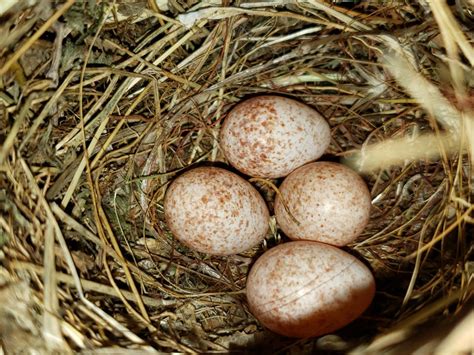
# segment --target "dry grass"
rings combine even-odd
[[[339,7],[322,0],[249,2],[135,0],[119,5],[111,1],[66,1],[54,6],[49,0],[20,1],[0,18],[0,280],[0,348],[11,354],[34,349],[42,353],[137,353],[158,351],[195,352],[264,351],[287,353],[379,353],[402,346],[416,335],[419,325],[457,319],[473,292],[472,209],[474,104],[473,43],[474,5],[468,0],[457,1],[453,7],[442,6],[443,2],[415,1],[364,2],[352,8]],[[372,266],[379,287],[373,304],[363,317],[337,333],[317,339],[296,340],[279,337],[262,329],[246,308],[244,288],[248,267],[262,251],[284,240],[274,223],[264,245],[243,255],[221,258],[195,253],[173,240],[163,221],[163,198],[168,183],[183,169],[203,161],[226,164],[217,140],[220,124],[231,107],[241,99],[260,93],[276,93],[296,98],[318,109],[329,121],[333,138],[326,159],[345,159],[363,172],[374,199],[371,223],[352,248]],[[279,181],[253,181],[270,202]],[[429,341],[435,348],[442,334],[434,332]]]

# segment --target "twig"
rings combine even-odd
[[[16,61],[37,41],[53,24],[57,20],[75,3],[75,0],[67,0],[67,2],[52,15],[19,49],[17,49],[14,53],[0,69],[0,76],[5,74]]]
[[[81,278],[80,281],[84,291],[90,291],[100,293],[109,296],[117,298],[117,290],[113,287],[102,284]],[[14,268],[20,270],[26,270],[40,274],[44,273],[44,267],[27,262],[19,261],[10,261],[9,265]],[[143,301],[149,306],[159,308],[166,306],[176,305],[176,301],[172,300],[167,300],[156,297],[142,296]],[[75,287],[76,283],[73,276],[58,272],[57,271],[56,276],[57,281],[65,284],[71,287]],[[120,290],[121,294],[129,301],[136,302],[136,299],[132,292],[125,290]]]
[[[405,259],[408,260],[415,258],[419,254],[433,247],[437,243],[444,239],[447,235],[462,223],[465,222],[465,219],[468,218],[470,213],[474,210],[474,206],[472,206],[464,212],[455,222],[451,224],[441,233],[435,237],[428,243],[423,246],[413,253],[407,256]]]
[[[48,204],[35,181],[33,176],[26,163],[23,159],[20,159],[20,163],[25,173],[32,185],[48,217],[49,221],[53,224],[56,236],[63,251],[66,262],[72,274],[77,291],[81,300],[87,307],[100,316],[110,325],[119,331],[131,341],[140,344],[145,344],[147,343],[133,333],[120,323],[101,309],[92,303],[85,297],[80,280],[80,278],[78,274],[72,257],[60,228]]]

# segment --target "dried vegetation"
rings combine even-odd
[[[158,351],[197,352],[260,351],[288,353],[379,353],[392,349],[393,353],[409,353],[411,345],[441,342],[465,307],[473,290],[472,201],[472,172],[474,131],[474,38],[474,5],[472,0],[457,0],[449,7],[442,1],[363,1],[344,7],[322,0],[292,1],[204,1],[182,0],[89,1],[9,0],[0,4],[0,322],[1,348],[8,353],[36,350],[41,353],[137,353]],[[379,287],[373,305],[363,317],[339,332],[317,339],[284,339],[262,329],[247,309],[244,292],[247,269],[260,253],[283,239],[274,225],[263,246],[246,254],[224,258],[198,254],[175,242],[163,222],[162,203],[167,185],[180,170],[204,161],[225,163],[217,141],[219,127],[229,109],[241,99],[260,93],[274,93],[296,98],[318,109],[330,123],[333,139],[326,159],[345,159],[363,172],[374,199],[370,225],[352,248],[372,266]],[[417,329],[427,323],[439,323],[442,327],[423,335]],[[259,188],[270,200],[272,182],[257,181]]]

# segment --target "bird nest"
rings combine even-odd
[[[79,353],[205,352],[358,353],[410,353],[423,346],[447,346],[442,340],[459,328],[473,290],[472,235],[473,231],[472,172],[474,137],[474,49],[473,45],[474,5],[471,0],[445,1],[245,1],[185,0],[85,1],[11,0],[0,3],[0,321],[1,349],[7,353]],[[317,338],[295,340],[276,335],[263,328],[247,309],[244,286],[249,267],[263,251],[286,240],[273,221],[265,241],[252,251],[224,258],[197,253],[174,240],[163,219],[163,199],[167,186],[181,170],[202,163],[227,164],[217,141],[219,128],[231,108],[242,99],[261,93],[283,95],[304,102],[318,110],[328,121],[333,139],[324,159],[343,161],[359,171],[370,188],[373,205],[370,222],[362,235],[349,246],[371,265],[378,286],[374,302],[364,315],[340,331]],[[258,180],[253,183],[270,203],[281,180]],[[423,333],[428,324],[439,325]]]

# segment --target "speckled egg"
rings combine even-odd
[[[318,159],[326,150],[330,142],[330,129],[324,118],[316,111],[310,107],[295,100],[279,96],[266,95],[250,98],[240,103],[229,112],[222,126],[220,136],[220,145],[229,163],[242,172],[253,177],[276,178],[285,176],[301,165]]]
[[[199,167],[186,172],[174,180],[166,192],[164,206],[165,220],[173,235],[184,244],[197,251],[215,255],[228,255],[242,252],[253,247],[263,240],[268,229],[269,223],[269,213],[264,200],[255,188],[247,181],[235,174],[224,169],[213,167]]]
[[[355,240],[363,231],[369,220],[371,204],[370,192],[362,178],[352,170],[341,164],[329,162],[314,162],[298,168],[287,177],[280,186],[281,197],[277,196],[275,203],[275,216],[282,231],[290,238],[294,240],[310,240],[322,242],[337,246],[343,246]],[[286,204],[288,212],[282,202],[282,198]]]
[[[372,273],[364,264],[353,256],[338,248],[322,243],[307,241],[297,241],[283,244],[269,250],[258,259],[250,271],[247,281],[247,297],[250,310],[263,325],[276,333],[290,337],[311,337],[327,334],[345,326],[360,316],[371,303],[375,292],[375,283]]]

